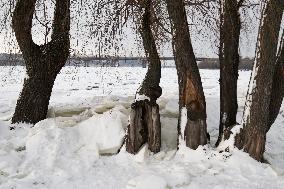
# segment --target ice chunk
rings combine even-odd
[[[142,175],[135,178],[129,181],[128,180],[127,187],[125,188],[130,189],[167,189],[169,188],[167,183],[165,179],[159,176],[151,174],[146,174],[148,175]]]

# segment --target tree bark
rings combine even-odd
[[[236,138],[236,146],[239,148],[243,148],[245,152],[249,153],[250,156],[259,161],[263,161],[263,155],[265,148],[266,134],[270,127],[270,106],[273,82],[275,71],[276,58],[280,27],[284,8],[284,1],[280,0],[269,0],[263,4],[262,16],[257,47],[254,68],[252,74],[244,112],[243,123],[243,128],[240,133]]]
[[[270,124],[269,122],[270,127],[268,127],[267,132],[275,121],[279,113],[282,103],[284,95],[284,30],[282,34],[281,46],[280,46],[276,64],[275,68],[275,72],[274,74],[272,87],[270,105],[269,118]]]
[[[31,33],[33,16],[35,9],[36,0],[19,0],[16,5],[12,21],[15,34],[26,65],[27,73],[27,77],[24,82],[24,86],[17,103],[14,115],[13,114],[12,123],[24,122],[34,124],[41,120],[46,118],[48,107],[53,85],[56,77],[65,63],[69,55],[70,41],[69,37],[70,25],[70,0],[56,0],[55,11],[53,25],[53,31],[50,42],[44,45],[38,45],[33,42]]]
[[[225,0],[220,2],[221,3],[220,14],[220,45],[219,49],[220,71],[220,113],[219,132],[219,136],[216,145],[217,147],[223,138],[225,134],[225,139],[229,138],[230,128],[236,124],[236,117],[238,108],[237,95],[238,65],[239,67],[239,41],[241,25],[240,20],[238,0]]]
[[[144,111],[144,101],[136,101],[138,102],[134,102],[131,106],[131,110],[129,120],[129,124],[127,128],[126,143],[126,151],[130,153],[135,154],[138,152],[142,145],[146,143],[148,134],[147,132],[147,128],[145,125],[143,117]]]
[[[186,146],[192,149],[196,149],[199,145],[203,145],[207,144],[207,136],[206,113],[206,106],[200,74],[197,65],[196,59],[193,51],[187,19],[186,12],[183,0],[166,0],[167,8],[169,15],[170,20],[173,33],[173,42],[172,42],[174,54],[178,77],[179,89],[179,102],[180,114],[178,128],[178,132],[186,142]],[[186,122],[181,125],[181,113],[183,108],[186,108],[187,113]],[[180,131],[182,127],[184,130]]]
[[[160,151],[161,143],[161,127],[159,111],[159,107],[156,101],[162,94],[162,90],[159,85],[161,76],[161,64],[154,38],[151,28],[151,14],[150,10],[151,6],[151,0],[146,0],[140,5],[144,10],[140,32],[148,61],[148,70],[146,74],[145,78],[141,86],[138,90],[137,95],[142,96],[149,98],[150,99],[140,99],[137,97],[136,101],[132,104],[129,122],[126,139],[126,149],[129,153],[136,154],[139,150],[143,144],[148,143],[148,147],[150,151],[156,153]]]

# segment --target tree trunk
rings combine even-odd
[[[39,70],[42,72],[38,72],[37,75],[33,76],[29,78],[25,79],[23,88],[21,94],[21,95],[17,102],[17,107],[12,120],[13,122],[14,123],[19,122],[23,122],[35,124],[37,122],[46,118],[46,116],[48,108],[49,100],[55,78],[51,78],[48,76],[46,76],[45,70]]]
[[[238,108],[237,97],[237,83],[238,77],[239,55],[239,49],[240,23],[239,6],[237,0],[225,0],[220,2],[221,3],[220,14],[220,45],[219,49],[220,71],[220,113],[219,132],[219,136],[216,145],[217,146],[219,145],[220,141],[224,139],[223,133],[226,137],[224,138],[227,139],[229,135],[230,128],[236,124],[236,117]]]
[[[154,37],[151,28],[151,15],[150,10],[151,4],[151,0],[145,0],[145,2],[141,5],[144,10],[144,13],[142,19],[142,24],[140,29],[140,33],[142,37],[144,47],[149,64],[147,73],[143,82],[136,95],[136,100],[132,105],[126,139],[126,149],[129,153],[136,154],[139,150],[143,144],[148,143],[149,150],[155,153],[160,152],[161,142],[161,127],[159,111],[159,107],[156,102],[157,98],[161,97],[162,90],[159,85],[161,76],[161,64],[159,56],[157,50]]]
[[[145,125],[143,117],[144,111],[144,101],[136,101],[138,102],[134,102],[131,106],[131,110],[129,120],[129,124],[127,128],[126,144],[126,148],[127,152],[134,154],[136,154],[138,152],[142,145],[146,143],[148,134],[147,132],[147,128]]]
[[[269,0],[263,4],[263,6],[261,22],[255,59],[255,63],[250,82],[243,119],[243,128],[240,134],[236,138],[236,146],[243,149],[252,157],[259,161],[263,161],[263,154],[265,149],[266,135],[267,132],[270,127],[270,108],[271,94],[275,69],[276,58],[279,33],[284,7],[284,0]]]
[[[275,121],[279,113],[283,99],[284,95],[284,31],[283,29],[281,44],[278,55],[276,64],[275,69],[271,94],[270,107],[270,111],[269,118],[270,124],[269,122],[270,127],[268,128],[267,132]]]
[[[196,59],[193,50],[191,42],[186,13],[184,4],[183,0],[166,0],[167,7],[173,33],[173,49],[178,76],[179,88],[179,102],[180,114],[178,128],[178,133],[183,136],[181,138],[186,141],[186,146],[195,150],[199,145],[203,145],[207,144],[207,136],[206,113],[206,106],[200,74],[197,65]],[[186,111],[186,121],[181,123],[181,119],[184,119],[181,114],[185,107]]]
[[[33,42],[31,33],[33,16],[35,9],[36,0],[18,0],[13,16],[13,28],[26,65],[27,73],[27,77],[24,82],[24,86],[17,103],[14,115],[13,114],[12,123],[24,122],[34,124],[46,118],[48,107],[53,85],[57,75],[65,63],[69,55],[70,41],[69,37],[70,25],[70,0],[56,0],[55,11],[53,25],[53,31],[50,42],[44,45],[39,46]]]

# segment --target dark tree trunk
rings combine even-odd
[[[173,49],[178,76],[179,88],[179,101],[180,115],[178,129],[179,133],[186,142],[186,146],[195,150],[199,145],[203,145],[207,144],[207,136],[206,113],[206,106],[200,74],[197,65],[196,59],[193,50],[191,42],[187,19],[186,12],[183,0],[166,0],[167,7],[173,33]],[[183,108],[186,108],[187,114],[187,121],[181,125],[181,113]],[[185,130],[181,131],[181,126]]]
[[[70,39],[69,40],[70,22],[70,0],[56,0],[55,11],[53,25],[53,31],[50,42],[44,45],[39,46],[33,42],[31,33],[33,16],[35,9],[36,0],[18,0],[13,16],[13,27],[17,40],[25,61],[27,72],[27,77],[24,82],[24,86],[17,103],[14,115],[13,114],[12,123],[25,122],[34,124],[46,118],[48,107],[53,85],[57,75],[65,63],[69,55]]]
[[[217,141],[216,146],[218,146],[220,142],[224,137],[223,134],[225,135],[225,140],[229,135],[229,131],[232,126],[236,125],[236,118],[238,106],[237,99],[237,83],[238,77],[239,55],[239,49],[240,23],[239,6],[237,0],[227,0],[221,1],[220,16],[220,45],[219,49],[220,71],[220,113],[219,132],[219,136]]]
[[[273,81],[274,76],[279,33],[284,7],[284,0],[268,0],[264,5],[262,12],[262,15],[257,48],[254,67],[250,82],[250,85],[247,97],[243,120],[243,128],[240,133],[236,138],[236,146],[239,148],[243,148],[245,152],[249,153],[249,155],[259,161],[263,161],[263,154],[265,149],[266,135],[267,132],[270,127],[270,106]]]
[[[157,50],[154,37],[151,28],[151,15],[150,10],[151,4],[151,0],[145,0],[145,2],[140,6],[144,9],[144,13],[142,19],[142,24],[140,29],[140,33],[142,37],[144,47],[148,61],[148,70],[144,80],[136,95],[137,95],[136,101],[132,104],[131,109],[129,124],[127,132],[126,141],[126,150],[130,153],[134,154],[137,153],[143,144],[148,143],[149,150],[155,153],[160,152],[161,142],[161,127],[159,111],[159,107],[156,102],[157,98],[161,97],[162,90],[159,85],[161,76],[161,64],[159,56]],[[144,96],[142,99],[137,96]],[[146,96],[149,99],[144,99]]]
[[[161,75],[161,63],[160,59],[155,42],[155,41],[152,30],[151,29],[151,5],[152,1],[150,0],[145,0],[144,4],[141,6],[143,7],[145,12],[144,13],[142,19],[142,24],[140,30],[140,34],[142,38],[143,44],[145,51],[148,63],[148,70],[141,86],[138,91],[138,94],[143,95],[144,95],[150,98],[150,101],[155,101],[161,96],[162,92],[160,85],[159,87]]]
[[[126,143],[126,149],[129,153],[136,154],[144,143],[148,143],[148,147],[150,151],[156,153],[160,151],[161,143],[161,128],[159,110],[159,106],[155,103],[151,102],[147,100],[137,101],[131,105],[131,109],[129,123],[127,130]]]
[[[269,122],[270,127],[268,128],[267,132],[275,121],[279,113],[283,99],[284,95],[284,32],[283,30],[282,36],[282,40],[278,55],[276,64],[275,69],[271,94],[270,109],[269,119],[270,123]]]
[[[50,95],[52,91],[52,88],[55,78],[51,78],[51,77],[46,75],[45,70],[41,70],[37,74],[25,79],[23,88],[21,94],[21,95],[17,102],[17,106],[12,121],[14,123],[19,122],[23,122],[30,123],[34,124],[41,120],[45,119],[47,113],[49,102]]]

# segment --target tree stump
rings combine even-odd
[[[138,101],[134,102],[131,106],[131,110],[127,132],[126,141],[126,151],[135,155],[145,143],[148,143],[148,147],[150,151],[156,153],[160,151],[161,143],[161,127],[159,111],[159,107],[155,102],[151,102],[148,100],[144,100],[142,101]]]

